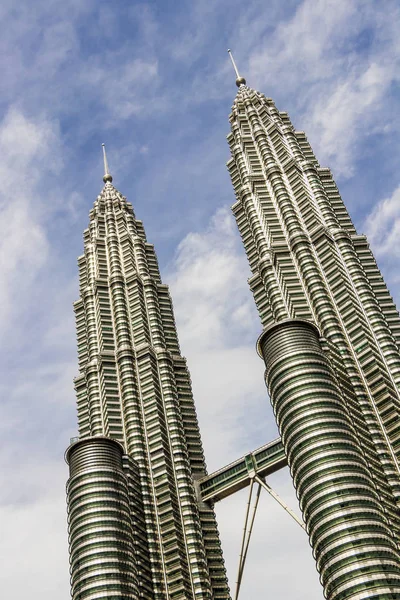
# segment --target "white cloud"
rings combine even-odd
[[[393,298],[398,308],[400,297],[400,278],[398,264],[400,253],[400,185],[393,192],[391,196],[378,202],[366,218],[363,225],[363,230],[367,236],[373,252],[386,283]]]
[[[334,2],[304,0],[293,13],[288,12],[288,19],[279,22],[270,39],[264,40],[264,52],[253,52],[249,59],[250,72],[252,76],[265,80],[270,77],[274,79],[281,75],[282,69],[285,68],[285,75],[289,76],[289,82],[284,77],[282,83],[285,87],[294,83],[298,85],[303,77],[308,83],[320,79],[328,80],[335,65],[335,43],[337,39],[345,37],[345,33],[354,31],[354,19],[356,11],[355,3],[341,0]],[[246,23],[242,32],[243,36],[250,25]],[[271,52],[271,46],[277,51],[277,55]],[[346,24],[345,31],[342,27]]]
[[[70,391],[73,372],[71,365],[64,363],[56,366],[53,358],[49,366],[28,368],[26,361],[10,370],[10,378],[2,377],[0,415],[1,420],[0,497],[0,520],[2,524],[2,534],[0,538],[0,556],[3,566],[0,576],[0,583],[3,594],[21,600],[26,599],[27,589],[32,598],[69,600],[68,549],[66,518],[65,483],[68,475],[66,466],[63,462],[63,450],[73,432],[65,425],[72,421],[72,395]]]
[[[93,134],[93,129],[105,128],[139,114],[148,114],[152,107],[162,111],[166,105],[165,95],[159,84],[157,52],[153,49],[157,31],[149,9],[144,5],[128,7],[121,13],[113,7],[95,5],[92,1],[82,2],[72,0],[62,3],[52,0],[45,2],[38,0],[33,14],[29,2],[23,1],[16,12],[13,2],[6,0],[2,5],[2,20],[7,23],[0,41],[0,66],[5,75],[0,82],[0,96],[2,101],[17,102],[22,109],[31,113],[40,113],[44,106],[46,112],[64,118],[74,118],[74,124],[69,120],[68,127],[78,126],[80,138]],[[134,30],[134,34],[121,41],[121,18],[126,26]]]
[[[245,450],[252,449],[245,445],[251,432],[243,430],[243,416],[245,412],[251,414],[251,406],[257,403],[260,392],[265,396],[265,388],[262,380],[263,370],[262,363],[255,351],[255,340],[261,328],[246,280],[249,270],[246,259],[240,245],[233,218],[227,209],[220,209],[215,213],[205,231],[189,233],[179,245],[175,259],[165,278],[170,285],[182,351],[188,358],[209,467],[214,470],[222,465],[219,461],[229,462],[241,451],[240,440]]]
[[[324,94],[315,104],[313,112],[306,120],[306,128],[311,138],[318,139],[316,146],[317,155],[321,155],[326,164],[332,164],[337,174],[343,177],[349,177],[354,174],[354,164],[360,140],[372,133],[387,131],[391,126],[391,118],[382,111],[382,102],[386,95],[388,89],[395,77],[395,70],[394,65],[385,66],[374,62],[367,65],[359,72],[350,72],[338,80],[329,97]]]
[[[97,93],[97,99],[104,104],[109,114],[120,121],[144,112],[148,113],[157,106],[160,110],[162,106],[162,100],[153,96],[155,90],[158,86],[158,64],[156,60],[152,59],[137,58],[132,60],[127,60],[126,52],[117,52],[105,57],[94,56],[80,72],[80,86],[88,86],[88,91]],[[150,89],[152,93],[148,94]]]
[[[33,68],[37,75],[49,78],[54,77],[61,68],[79,52],[79,40],[73,23],[64,20],[60,20],[49,26],[44,30],[40,45],[37,52],[35,64]]]
[[[43,196],[38,187],[40,179],[45,177],[45,172],[57,171],[60,167],[58,130],[55,124],[44,119],[36,120],[29,119],[16,109],[11,108],[0,124],[0,152],[2,159],[0,166],[0,175],[2,182],[0,193],[0,286],[2,290],[0,309],[0,330],[10,326],[10,319],[23,307],[27,308],[25,301],[30,287],[46,259],[48,252],[48,243],[46,233],[42,222]]]
[[[383,104],[387,99],[390,86],[400,79],[398,52],[399,42],[395,24],[399,21],[399,7],[394,2],[366,4],[360,0],[304,0],[288,20],[280,22],[274,30],[266,35],[259,31],[261,23],[253,21],[244,21],[239,42],[249,57],[248,83],[264,90],[276,89],[280,96],[285,94],[291,97],[291,114],[297,128],[305,129],[322,164],[328,164],[338,176],[346,178],[353,175],[355,162],[363,153],[362,141],[374,132],[386,133],[396,126],[393,111],[385,110]],[[258,32],[261,45],[250,45],[249,29]],[[280,105],[281,110],[289,108]]]
[[[398,259],[400,255],[400,246],[399,242],[400,236],[400,185],[394,191],[391,197],[384,199],[377,204],[365,220],[364,228],[369,241],[373,247],[376,256],[384,258],[389,257]]]
[[[197,348],[206,349],[220,348],[229,341],[244,335],[248,340],[251,335],[249,314],[254,311],[251,298],[247,292],[246,275],[251,276],[244,254],[238,251],[240,242],[237,237],[233,220],[227,209],[220,209],[213,217],[207,230],[201,233],[189,233],[179,245],[174,265],[175,272],[167,277],[173,291],[173,298],[180,325],[180,339],[185,348],[189,343]],[[254,320],[251,324],[254,330]],[[233,321],[230,314],[234,314]]]
[[[73,398],[71,382],[75,370],[67,347],[74,344],[72,317],[65,319],[65,314],[70,315],[71,289],[58,271],[50,247],[49,221],[62,202],[56,181],[63,167],[59,129],[57,123],[44,117],[27,115],[16,107],[11,107],[0,124],[1,184],[0,195],[0,330],[4,341],[0,381],[1,394],[0,413],[0,518],[2,525],[0,552],[2,564],[0,583],[3,594],[21,600],[29,593],[32,597],[68,599],[69,595],[65,501],[64,493],[67,470],[62,464],[62,452],[72,430]]]
[[[26,598],[27,591],[32,598],[56,598],[66,600],[70,597],[68,570],[68,549],[65,500],[63,492],[66,469],[60,469],[60,463],[55,461],[41,468],[39,462],[42,457],[47,463],[48,457],[35,456],[36,461],[27,461],[26,456],[21,457],[25,463],[19,481],[10,483],[10,478],[3,474],[12,474],[12,470],[17,471],[13,456],[9,456],[10,464],[7,471],[2,470],[1,486],[10,490],[10,499],[8,503],[0,502],[0,518],[2,525],[2,534],[0,540],[0,555],[2,563],[1,586],[4,595],[19,600]],[[34,499],[25,497],[23,502],[18,503],[18,494],[25,489],[36,493]],[[47,489],[38,494],[38,482]],[[31,479],[35,479],[36,488],[29,485]],[[27,468],[30,462],[31,471]]]

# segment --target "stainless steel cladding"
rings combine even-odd
[[[84,439],[73,444],[66,452],[66,456],[70,469],[70,477],[73,477],[83,471],[89,469],[107,467],[113,469],[122,471],[122,456],[123,450],[121,445],[117,442],[108,438],[93,438],[89,440]]]
[[[136,218],[132,205],[114,186],[105,160],[105,184],[90,212],[88,228],[84,231],[84,253],[79,259],[80,298],[74,305],[76,317],[79,366],[79,374],[74,380],[77,398],[79,437],[83,439],[102,436],[116,440],[122,444],[126,457],[132,460],[138,475],[129,475],[131,518],[135,523],[136,557],[139,597],[145,600],[163,600],[168,597],[196,600],[229,600],[230,594],[213,507],[197,502],[195,482],[207,474],[188,368],[180,351],[169,288],[161,280],[155,248],[147,240],[142,221]],[[101,469],[102,457],[96,448],[97,460]],[[111,460],[111,453],[107,451],[107,460]]]
[[[308,532],[325,594],[331,600],[400,597],[400,574],[397,543],[388,524],[377,488],[373,483],[365,456],[354,432],[353,426],[328,360],[321,346],[317,328],[305,321],[291,320],[278,323],[266,329],[259,341],[259,348],[266,365],[266,382]]]
[[[68,515],[71,573],[71,591],[73,600],[85,600],[113,598],[121,598],[132,600],[139,598],[134,550],[134,536],[130,505],[128,479],[123,467],[123,450],[119,443],[110,439],[99,437],[94,437],[76,442],[67,450],[66,457],[70,467],[70,478],[67,484]]]
[[[244,245],[252,275],[249,282],[265,332],[261,339],[262,352],[267,364],[267,378],[277,419],[296,488],[328,600],[399,598],[400,559],[397,542],[400,532],[400,318],[364,235],[357,232],[329,169],[320,165],[304,132],[295,129],[287,113],[279,111],[272,99],[241,83],[232,107],[228,140],[232,156],[227,164],[237,200],[232,208]],[[314,322],[322,336],[317,333],[308,322]]]

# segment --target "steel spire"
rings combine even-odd
[[[106,144],[102,143],[103,154],[104,166],[104,173],[103,180],[105,183],[110,182],[112,182],[112,177],[109,171],[106,153],[105,145]]]
[[[228,52],[236,74],[237,79],[236,80],[236,85],[239,87],[246,84],[246,82],[245,78],[241,77],[240,75],[237,67],[230,49],[228,49]]]

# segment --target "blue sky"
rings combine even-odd
[[[228,116],[237,87],[226,49],[230,47],[248,84],[273,97],[279,109],[288,111],[296,128],[305,130],[322,165],[330,166],[359,232],[367,233],[393,296],[399,300],[400,281],[396,268],[400,254],[399,97],[399,5],[393,0],[285,0],[138,2],[75,0],[2,1],[1,5],[0,78],[0,330],[2,338],[0,426],[0,586],[14,600],[69,598],[64,489],[67,473],[62,454],[77,429],[72,379],[77,372],[72,302],[78,297],[76,257],[82,252],[82,232],[87,224],[89,208],[102,187],[101,143],[105,141],[115,185],[133,202],[137,217],[143,219],[149,240],[155,244],[164,280],[171,287],[182,348],[189,361],[207,459],[210,471],[273,438],[276,432],[263,383],[263,369],[254,349],[260,326],[246,282],[249,271],[229,206],[235,201],[226,169]],[[263,495],[242,587],[243,597],[260,597],[267,591],[279,599],[318,600],[323,597],[305,535],[273,501]],[[232,589],[234,585],[246,495],[240,494],[216,506]],[[293,507],[296,501],[286,472],[272,478],[273,485]]]

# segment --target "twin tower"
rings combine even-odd
[[[207,474],[188,368],[181,354],[168,287],[161,281],[156,254],[130,204],[114,187],[106,164],[105,184],[90,213],[89,227],[84,231],[84,254],[79,258],[80,298],[75,304],[80,374],[75,379],[80,434],[65,453],[71,474],[67,486],[72,600],[229,600],[230,595],[213,506],[213,502],[288,463],[325,595],[328,600],[400,599],[400,354],[400,318],[364,236],[356,232],[329,169],[320,167],[303,131],[295,131],[286,113],[278,111],[271,99],[248,87],[238,73],[238,89],[230,117],[231,131],[228,137],[231,153],[228,166],[237,200],[232,207],[252,271],[249,282],[264,330],[256,346],[266,365],[265,377],[281,438],[211,476]]]

